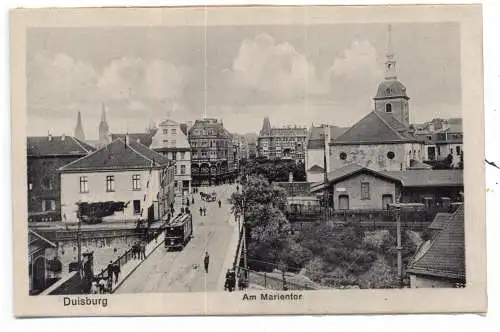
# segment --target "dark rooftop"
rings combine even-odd
[[[40,137],[27,137],[27,156],[32,157],[57,156],[83,156],[95,150],[95,148],[88,144],[71,136],[44,136]]]

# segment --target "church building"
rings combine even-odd
[[[405,171],[416,165],[420,165],[424,155],[424,147],[421,141],[414,136],[410,128],[409,117],[409,107],[408,102],[410,98],[407,94],[406,87],[398,80],[394,55],[391,50],[391,27],[389,27],[389,35],[388,50],[385,63],[385,79],[379,84],[374,101],[374,110],[357,122],[343,134],[330,141],[330,161],[328,171],[333,171],[354,163],[376,170],[385,171]]]

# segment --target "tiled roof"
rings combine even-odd
[[[308,172],[313,172],[322,173],[324,172],[324,168],[318,165],[314,165],[308,169]]]
[[[47,156],[83,156],[96,149],[86,143],[71,136],[45,136],[43,137],[27,137],[27,155],[40,157]]]
[[[147,133],[131,133],[127,134],[111,134],[111,140],[113,141],[117,139],[117,138],[121,138],[123,141],[127,135],[129,136],[130,140],[131,141],[138,142],[148,147],[150,147],[152,143],[152,139],[154,135],[155,134]]]
[[[282,188],[286,191],[288,197],[299,196],[310,196],[310,183],[306,182],[276,182],[276,185]]]
[[[303,136],[307,136],[307,129],[305,128],[272,128],[271,131],[271,135],[269,136],[283,136],[288,137]]]
[[[141,169],[159,166],[169,165],[170,161],[164,156],[150,149],[143,144],[132,141],[125,143],[125,140],[118,138],[102,148],[59,169],[62,171],[84,171],[107,170],[132,169]]]
[[[462,204],[450,218],[446,226],[435,238],[425,252],[418,256],[420,257],[411,262],[408,268],[408,272],[418,274],[459,279],[465,278],[465,248],[464,225],[464,208]]]
[[[416,139],[413,135],[409,134],[406,128],[390,114],[372,111],[370,113],[355,124],[343,134],[333,141],[333,144],[370,144],[391,143],[416,142]]]
[[[353,163],[341,168],[335,170],[327,174],[329,184],[336,183],[344,179],[360,173],[369,173],[375,176],[386,179],[392,182],[399,182],[398,178],[391,175],[386,172],[382,172],[376,171],[367,167],[354,163]],[[324,185],[314,186],[311,190],[314,191],[318,191],[323,189]]]
[[[429,229],[436,230],[442,230],[447,224],[452,214],[448,213],[438,212],[440,213],[437,213],[434,219],[430,225],[428,227]]]
[[[419,170],[397,171],[386,171],[385,173],[396,178],[400,179],[404,187],[426,187],[433,186],[437,187],[454,186],[463,186],[463,170],[457,169],[431,170]]]
[[[308,143],[307,149],[324,149],[324,140],[323,135],[325,131],[324,127],[311,127],[309,132]],[[349,129],[335,126],[329,126],[330,135],[330,139],[335,139],[346,132]]]

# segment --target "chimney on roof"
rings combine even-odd
[[[64,132],[61,136],[61,140],[64,141],[65,140],[65,136]]]
[[[52,135],[49,130],[48,135],[48,140],[51,141],[52,139]]]

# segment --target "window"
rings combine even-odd
[[[172,152],[172,160],[175,161],[177,160],[177,153],[176,152]]]
[[[168,134],[168,129],[163,129],[163,134]]]
[[[390,104],[386,104],[385,107],[385,111],[388,113],[392,113],[392,105]]]
[[[133,175],[132,176],[132,184],[133,190],[140,190],[141,188],[140,180],[140,176],[139,174],[135,174]]]
[[[341,160],[346,160],[347,156],[348,155],[344,152],[341,152],[339,156]]]
[[[461,154],[461,150],[460,146],[457,146],[456,149],[457,155],[460,155]]]
[[[88,193],[88,177],[86,176],[81,176],[80,179],[80,193]]]
[[[370,190],[369,183],[367,182],[362,182],[361,185],[361,200],[369,200],[370,198]]]
[[[387,153],[387,158],[391,160],[394,159],[395,156],[394,152],[390,151]]]
[[[178,186],[178,181],[176,181],[178,180],[174,181],[174,187],[177,188]]]
[[[177,174],[177,169],[178,171],[177,165],[175,165],[174,170],[175,174]]]
[[[175,147],[176,145],[176,141],[174,140],[173,139],[170,143],[171,147]]]
[[[137,215],[141,213],[141,204],[140,200],[134,200],[133,203],[134,214]]]
[[[185,165],[181,165],[181,174],[185,174],[186,172],[186,166]]]
[[[114,176],[110,175],[112,176],[106,176],[106,191],[109,192],[113,192],[114,190]]]
[[[172,136],[173,135],[176,135],[176,130],[174,127],[171,131]]]
[[[185,159],[185,152],[181,152],[180,155],[180,159],[183,160]]]
[[[55,200],[42,200],[42,211],[46,212],[47,211],[55,211],[56,207],[55,206]]]
[[[53,185],[53,180],[48,176],[47,176],[43,178],[42,183],[42,187],[46,190],[52,190],[54,186]]]

